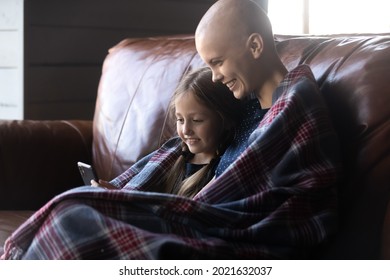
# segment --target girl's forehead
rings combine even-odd
[[[175,106],[177,106],[183,104],[191,103],[194,104],[201,105],[198,99],[198,98],[195,97],[195,93],[191,90],[188,90],[184,92],[175,97]]]
[[[200,101],[193,93],[188,93],[190,94],[183,94],[177,97],[174,102],[175,108],[176,113],[185,114],[209,114],[214,112],[214,110],[213,110]]]

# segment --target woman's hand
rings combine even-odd
[[[94,181],[96,180],[91,180],[91,185],[95,187],[100,187],[105,189],[114,190],[118,190],[118,188],[114,186],[107,181],[103,180],[100,179],[99,182]]]

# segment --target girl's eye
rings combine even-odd
[[[179,118],[175,120],[179,123],[183,123],[184,121],[185,120]]]
[[[203,120],[199,119],[193,119],[193,122],[197,122],[198,123],[203,122]]]

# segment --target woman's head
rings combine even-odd
[[[215,2],[202,18],[197,27],[195,34],[195,43],[197,51],[201,58],[211,69],[213,73],[213,80],[222,82],[227,85],[234,94],[236,98],[244,99],[254,92],[259,98],[262,97],[263,91],[268,89],[266,85],[273,75],[275,71],[279,72],[280,59],[277,54],[275,47],[271,23],[266,13],[255,1],[220,0]]]
[[[177,132],[187,146],[190,152],[195,155],[192,162],[199,163],[208,163],[216,155],[217,151],[222,152],[225,140],[229,137],[240,114],[240,101],[234,98],[233,94],[226,86],[221,83],[214,83],[212,80],[212,71],[205,67],[188,73],[181,81],[174,94],[172,102],[174,112],[177,122]]]

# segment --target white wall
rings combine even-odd
[[[23,119],[23,42],[23,0],[0,0],[0,119]]]

